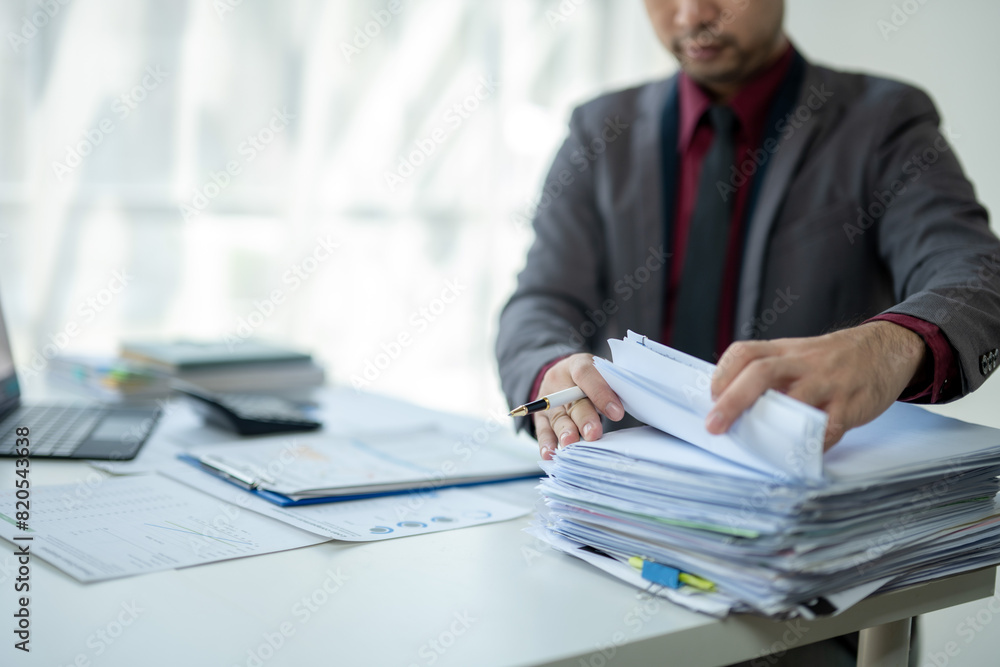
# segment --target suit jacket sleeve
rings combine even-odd
[[[953,150],[939,128],[939,115],[927,95],[915,88],[903,87],[903,91],[886,117],[882,143],[869,163],[873,172],[867,180],[875,186],[866,208],[868,224],[877,229],[878,251],[890,271],[898,304],[884,312],[909,315],[939,326],[957,354],[961,378],[960,396],[979,388],[991,370],[981,361],[1000,346],[1000,240],[990,231],[987,213],[976,199],[973,187],[965,176]]]
[[[496,351],[503,390],[511,407],[527,401],[538,372],[550,361],[574,353],[591,351],[589,339],[580,332],[588,310],[596,311],[599,307],[607,265],[600,214],[594,199],[593,170],[581,148],[591,143],[583,128],[581,109],[577,109],[572,115],[569,135],[558,152],[547,177],[533,220],[535,239],[528,253],[525,266],[518,278],[516,290],[501,313]],[[528,420],[524,418],[518,420],[518,428],[525,428]]]

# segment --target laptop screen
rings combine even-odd
[[[2,310],[0,305],[0,416],[18,405],[20,394],[19,385],[15,371],[12,354]]]

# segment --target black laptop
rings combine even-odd
[[[148,438],[160,414],[159,407],[139,407],[92,405],[26,404],[22,402],[5,322],[0,307],[0,457],[16,456],[17,429],[24,426],[29,429],[29,457],[75,458],[82,459],[124,460],[133,459]]]

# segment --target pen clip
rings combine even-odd
[[[204,456],[196,459],[201,466],[205,468],[210,472],[216,474],[245,488],[251,490],[258,488],[259,484],[259,480],[222,462],[210,456]]]

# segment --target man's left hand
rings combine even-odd
[[[712,434],[721,434],[768,389],[774,389],[825,411],[829,417],[823,450],[835,445],[847,430],[871,421],[888,409],[912,381],[925,359],[926,347],[920,336],[908,329],[886,321],[874,321],[855,327],[816,337],[779,339],[771,341],[742,341],[731,344],[720,359],[712,379],[711,390],[716,403],[705,424]]]

